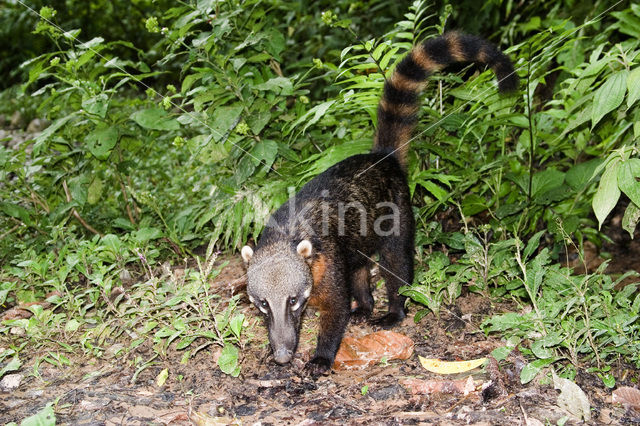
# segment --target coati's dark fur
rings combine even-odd
[[[380,273],[385,280],[389,304],[388,313],[373,322],[387,328],[405,318],[404,303],[406,298],[398,294],[400,286],[413,282],[414,223],[406,174],[408,144],[417,121],[419,95],[431,73],[458,62],[476,62],[486,64],[496,73],[501,92],[517,88],[518,80],[509,59],[493,45],[478,37],[456,33],[448,33],[419,44],[399,63],[391,76],[385,83],[378,109],[378,127],[371,153],[352,156],[334,165],[307,183],[296,195],[274,212],[260,238],[255,252],[248,246],[243,248],[242,255],[247,265],[248,282],[247,291],[251,300],[266,315],[270,341],[276,362],[287,363],[296,351],[301,315],[307,303],[320,311],[320,326],[316,353],[308,365],[314,373],[330,370],[350,316],[369,317],[373,308],[373,300],[369,286],[370,257],[378,252]],[[357,309],[351,314],[351,298],[357,302]]]

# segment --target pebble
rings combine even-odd
[[[0,388],[6,391],[10,391],[15,389],[19,387],[24,376],[21,374],[6,374],[0,382]]]

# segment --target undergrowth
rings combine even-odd
[[[210,284],[222,266],[213,267],[214,249],[230,251],[259,236],[268,215],[304,183],[341,159],[370,149],[383,80],[413,44],[469,22],[470,15],[452,5],[417,1],[406,12],[387,2],[316,2],[307,9],[301,3],[253,0],[242,2],[186,1],[155,9],[145,2],[143,46],[126,38],[90,33],[50,6],[40,8],[31,37],[41,37],[44,47],[10,75],[23,83],[2,93],[1,113],[7,116],[18,109],[26,118],[41,117],[51,122],[45,130],[13,144],[20,131],[6,134],[0,145],[0,303],[4,308],[21,307],[24,318],[6,318],[0,327],[2,375],[18,367],[27,346],[49,350],[41,360],[61,366],[77,348],[92,356],[119,356],[150,342],[157,357],[172,349],[183,351],[185,361],[210,344],[223,347],[222,370],[237,376],[244,318],[235,312],[237,300],[210,293]],[[596,271],[571,270],[560,264],[570,248],[581,254],[587,241],[600,247],[607,238],[600,229],[616,206],[625,206],[619,226],[634,238],[640,214],[640,107],[640,7],[635,5],[574,11],[571,4],[560,1],[549,15],[544,2],[531,2],[515,12],[498,3],[484,6],[486,35],[508,49],[523,83],[515,95],[499,96],[491,72],[471,67],[433,77],[424,97],[419,128],[412,142],[408,173],[418,231],[416,281],[402,291],[426,308],[416,319],[454,302],[464,289],[515,302],[521,312],[496,314],[483,322],[483,329],[514,341],[532,360],[523,381],[553,362],[570,372],[586,366],[596,369],[610,386],[609,365],[620,360],[639,366],[637,317],[640,304],[631,275],[609,276],[603,268]],[[0,19],[32,13],[12,6]],[[512,18],[507,24],[490,25],[502,15]],[[209,247],[203,260],[193,254],[202,246]],[[139,369],[154,360],[133,359]]]

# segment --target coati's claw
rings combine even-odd
[[[392,328],[399,323],[404,319],[406,315],[404,313],[400,314],[390,312],[383,316],[378,318],[373,319],[369,322],[373,325],[380,326],[386,329]]]
[[[367,321],[370,317],[372,312],[369,310],[358,307],[359,308],[353,309],[350,313],[350,321],[353,323],[361,323]]]
[[[322,357],[315,357],[305,365],[305,370],[307,370],[311,376],[316,376],[328,374],[330,372],[332,363],[329,359]]]

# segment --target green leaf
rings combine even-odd
[[[633,240],[635,230],[640,219],[640,207],[633,203],[630,203],[627,207],[624,214],[621,225],[623,229],[627,231]]]
[[[56,422],[56,418],[52,406],[49,404],[37,413],[31,416],[26,418],[21,422],[21,426],[55,426]]]
[[[640,66],[636,66],[629,74],[626,81],[627,85],[628,92],[627,99],[627,107],[630,108],[640,97]]]
[[[239,375],[240,369],[238,363],[239,352],[237,348],[233,345],[229,344],[225,344],[222,350],[222,352],[218,360],[218,365],[222,372],[231,376],[236,377]]]
[[[88,188],[87,195],[87,199],[88,203],[93,205],[97,203],[100,199],[102,194],[103,184],[102,180],[96,176],[91,183]]]
[[[85,142],[90,152],[99,160],[106,160],[117,143],[118,137],[118,130],[113,126],[103,128],[97,128],[85,137]]]
[[[278,150],[278,145],[275,141],[269,140],[263,140],[256,145],[251,151],[252,156],[251,159],[255,166],[259,166],[260,164],[264,164],[267,169],[271,167],[276,157]]]
[[[162,387],[165,383],[168,377],[169,373],[167,368],[165,368],[157,375],[156,380],[156,384],[158,387]]]
[[[107,108],[108,110],[109,101],[108,96],[104,93],[100,94],[82,101],[82,108],[87,112],[91,114],[96,115],[102,118],[106,116]]]
[[[240,338],[241,333],[244,320],[244,314],[236,314],[231,320],[229,325],[232,332],[235,336],[235,337]]]
[[[535,378],[542,368],[554,362],[555,361],[554,357],[549,359],[539,359],[532,362],[526,365],[522,370],[520,376],[521,384],[525,384],[528,383]]]
[[[156,239],[160,238],[164,235],[161,230],[157,228],[144,227],[133,233],[132,232],[132,237],[137,241],[143,243]]]
[[[616,205],[620,196],[621,192],[618,186],[617,178],[618,168],[620,164],[618,160],[614,160],[606,168],[600,180],[598,189],[592,201],[592,206],[599,223],[599,228],[601,227],[603,222]]]
[[[281,95],[282,96],[289,96],[293,94],[293,84],[291,80],[287,78],[283,77],[274,77],[263,83],[258,85],[254,86],[254,89],[262,91],[271,91]]]
[[[631,161],[623,161],[618,168],[617,178],[618,182],[618,187],[628,196],[631,201],[637,205],[640,205],[640,182],[635,178],[640,177],[640,174],[634,173],[633,166]]]
[[[618,107],[623,101],[626,90],[626,83],[628,71],[624,70],[611,74],[596,92],[594,96],[592,111],[591,116],[593,129],[596,125],[605,115]]]
[[[238,121],[243,108],[241,104],[235,104],[235,105],[216,108],[213,112],[214,116],[211,125],[212,134],[215,141],[221,141],[223,138]]]
[[[587,184],[588,184],[593,177],[595,171],[602,163],[604,159],[598,158],[594,158],[594,159],[578,164],[574,166],[566,172],[565,179],[566,181],[573,189],[578,190],[583,188]]]
[[[143,128],[154,130],[177,130],[181,127],[178,121],[170,117],[166,111],[160,108],[150,108],[132,113],[130,118]]]
[[[336,101],[334,100],[332,101],[328,101],[315,106],[308,111],[291,125],[291,127],[285,130],[282,134],[286,135],[292,131],[296,127],[301,123],[305,123],[302,132],[303,132],[310,126],[316,123],[327,111]]]
[[[7,215],[14,218],[18,219],[27,225],[32,223],[30,212],[22,206],[8,202],[2,201],[0,204],[0,210]]]
[[[14,356],[8,364],[3,367],[0,371],[0,378],[4,376],[5,374],[9,372],[16,371],[21,367],[21,362],[17,356]]]
[[[541,172],[534,174],[532,180],[532,196],[540,195],[552,189],[561,185],[564,181],[564,173],[556,170],[548,169]]]
[[[446,201],[449,197],[450,193],[431,181],[425,181],[420,183],[421,185],[441,202]]]
[[[524,260],[528,259],[529,256],[538,248],[540,239],[541,237],[545,232],[545,230],[541,230],[543,231],[540,231],[530,238],[525,249],[523,250],[523,254],[522,256]]]
[[[487,209],[487,204],[485,199],[476,194],[469,194],[463,199],[462,206],[462,210],[465,216],[471,216],[481,212]]]
[[[65,327],[65,331],[69,332],[73,332],[77,330],[79,328],[81,324],[78,320],[74,319],[72,319],[68,321]]]
[[[72,113],[61,118],[55,121],[37,136],[34,143],[33,152],[34,156],[39,155],[41,149],[45,142],[60,128],[64,125],[70,120],[76,116]]]
[[[498,361],[501,361],[507,358],[508,355],[512,352],[513,348],[513,347],[506,346],[502,346],[493,350],[490,355]]]

